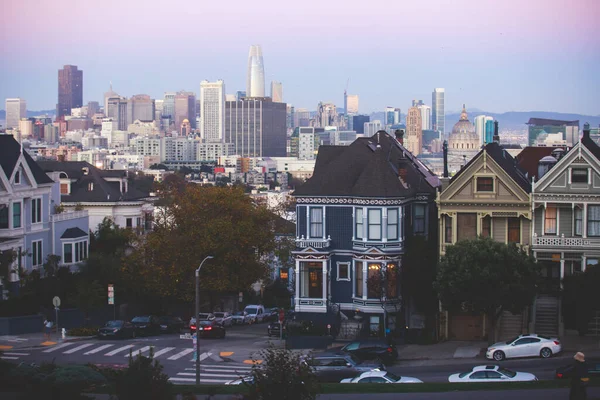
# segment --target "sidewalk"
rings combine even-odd
[[[35,333],[15,335],[0,336],[0,351],[15,350],[20,349],[42,347],[55,345],[59,343],[72,342],[92,339],[95,337],[83,337],[67,336],[63,340],[60,334],[53,333],[50,337],[50,340],[46,340],[44,334],[40,332],[41,333]]]
[[[600,337],[584,336],[574,335],[568,334],[570,335],[565,335],[559,338],[562,344],[563,352],[574,352],[582,351],[580,352],[600,351]]]

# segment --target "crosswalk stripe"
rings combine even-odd
[[[66,347],[69,346],[73,345],[75,343],[64,343],[52,347],[42,352],[47,353],[53,352]]]
[[[103,355],[107,356],[112,356],[120,352],[130,349],[134,347],[134,345],[127,345],[122,347],[121,347],[112,351]]]
[[[3,352],[3,355],[8,356],[27,356],[31,353],[12,353],[14,352],[9,353],[5,352],[4,354]]]
[[[17,360],[19,357],[2,356],[1,357],[0,355],[0,359],[7,360]]]
[[[156,358],[162,355],[175,349],[175,347],[167,347],[158,351],[154,354],[154,358]]]
[[[200,376],[210,377],[229,377],[233,379],[236,379],[240,377],[234,374],[209,374],[203,373],[201,372]],[[178,376],[195,376],[195,373],[177,373]]]
[[[228,369],[247,370],[249,371],[253,369],[252,368],[251,366],[243,365],[232,365],[203,365],[202,368],[211,368]],[[185,368],[185,370],[195,370],[195,368]]]
[[[145,353],[145,352],[149,351],[152,346],[146,346],[134,351],[133,350],[131,354],[135,357],[136,356],[139,354]],[[129,357],[129,354],[128,354],[124,357]]]
[[[73,348],[62,353],[64,354],[71,354],[83,349],[94,345],[94,343],[87,343],[89,344],[84,344],[80,346]]]
[[[202,361],[211,356],[213,354],[211,353],[203,353],[201,354],[200,355],[199,360]],[[189,361],[194,362],[197,360],[194,358]]]
[[[230,380],[222,379],[200,379],[201,384],[202,383],[224,383],[229,381]],[[169,378],[169,381],[176,382],[195,382],[195,378],[182,378],[172,377],[174,378]]]
[[[84,355],[88,355],[97,353],[101,351],[114,346],[114,344],[106,344],[108,345],[103,345],[99,347],[84,353]]]
[[[188,348],[168,358],[168,360],[176,360],[194,351],[194,349],[190,349]]]

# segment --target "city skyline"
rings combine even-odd
[[[286,101],[298,108],[314,109],[319,101],[332,101],[341,107],[346,80],[350,78],[349,92],[361,96],[361,112],[381,111],[390,104],[407,110],[412,98],[428,99],[433,87],[444,87],[447,93],[445,110],[459,110],[463,101],[491,112],[541,110],[599,115],[600,107],[592,96],[600,89],[600,80],[593,67],[600,61],[599,8],[592,0],[582,0],[572,5],[563,0],[495,3],[483,1],[430,2],[402,6],[402,31],[397,31],[397,24],[390,23],[395,5],[387,5],[389,12],[364,26],[365,31],[354,38],[351,45],[314,46],[314,40],[326,33],[331,36],[331,15],[336,15],[334,22],[344,29],[329,38],[340,39],[355,27],[350,21],[378,5],[371,4],[349,9],[339,1],[327,3],[323,12],[311,19],[300,18],[311,8],[275,10],[269,2],[240,3],[234,11],[223,12],[216,4],[203,5],[203,13],[219,12],[223,18],[203,24],[188,23],[200,12],[200,5],[182,0],[159,12],[140,5],[138,0],[124,1],[123,11],[117,15],[109,14],[110,6],[99,10],[68,0],[60,0],[57,5],[35,5],[38,12],[49,18],[69,18],[74,22],[57,27],[50,24],[31,25],[26,18],[32,0],[19,2],[12,0],[0,18],[0,25],[4,31],[3,58],[10,61],[0,64],[0,98],[24,98],[31,109],[52,109],[56,101],[56,70],[67,64],[76,65],[85,72],[83,102],[102,100],[111,80],[115,91],[124,96],[146,93],[155,98],[162,98],[165,92],[180,90],[197,91],[200,81],[223,79],[232,93],[246,88],[248,48],[255,42],[263,48],[266,81],[278,80],[286,87]],[[105,22],[127,25],[129,10],[152,25],[179,18],[183,6],[188,16],[178,23],[178,32],[166,33],[161,30],[132,32],[124,40],[115,38],[105,31]],[[539,29],[549,24],[559,24],[568,20],[571,29]],[[358,48],[368,48],[373,57],[355,57]],[[404,32],[419,32],[420,41],[410,42]],[[161,47],[161,58],[152,57],[156,45]],[[176,36],[197,38],[193,41],[174,40]],[[419,68],[403,60],[418,60]],[[245,27],[242,41],[236,33]],[[252,26],[265,26],[254,30],[247,21],[253,21]]]

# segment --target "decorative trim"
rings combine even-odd
[[[326,197],[296,197],[297,204],[336,204],[359,205],[401,205],[409,201],[405,199],[356,199],[348,198]]]
[[[336,264],[337,269],[336,274],[336,281],[351,281],[351,273],[350,269],[351,263],[350,261],[345,262],[341,262],[337,261]],[[347,278],[340,278],[340,266],[344,264],[347,268]]]

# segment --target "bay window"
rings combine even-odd
[[[544,234],[549,234],[553,235],[557,234],[557,206],[548,206],[545,211],[544,230]]]
[[[88,254],[88,242],[89,241],[85,240],[80,241],[63,243],[63,263],[68,264],[81,262],[87,258]]]
[[[579,207],[575,207],[574,212],[574,234],[577,236],[581,236],[583,231],[583,210]]]
[[[381,266],[378,264],[368,264],[367,281],[367,297],[371,299],[381,299],[383,292],[381,270]]]
[[[355,238],[358,239],[363,239],[363,209],[361,208],[356,208],[355,211]]]
[[[9,227],[9,210],[8,205],[4,204],[0,204],[0,229],[8,229]]]
[[[322,262],[320,262],[301,262],[300,267],[300,298],[323,298]]]
[[[368,240],[381,240],[382,236],[382,224],[381,209],[368,209]]]
[[[21,211],[22,205],[21,207],[21,202],[17,202],[13,203],[13,228],[19,228],[22,226],[21,223]]]
[[[587,214],[587,235],[597,237],[595,236],[600,236],[600,205],[588,205]]]
[[[355,297],[357,297],[362,298],[363,294],[363,262],[361,261],[356,261],[355,264],[355,274],[354,278],[355,284]]]
[[[310,207],[309,224],[310,222],[309,237],[312,238],[323,238],[323,209],[320,207]]]
[[[387,240],[399,240],[399,217],[398,208],[389,208],[387,211]]]

